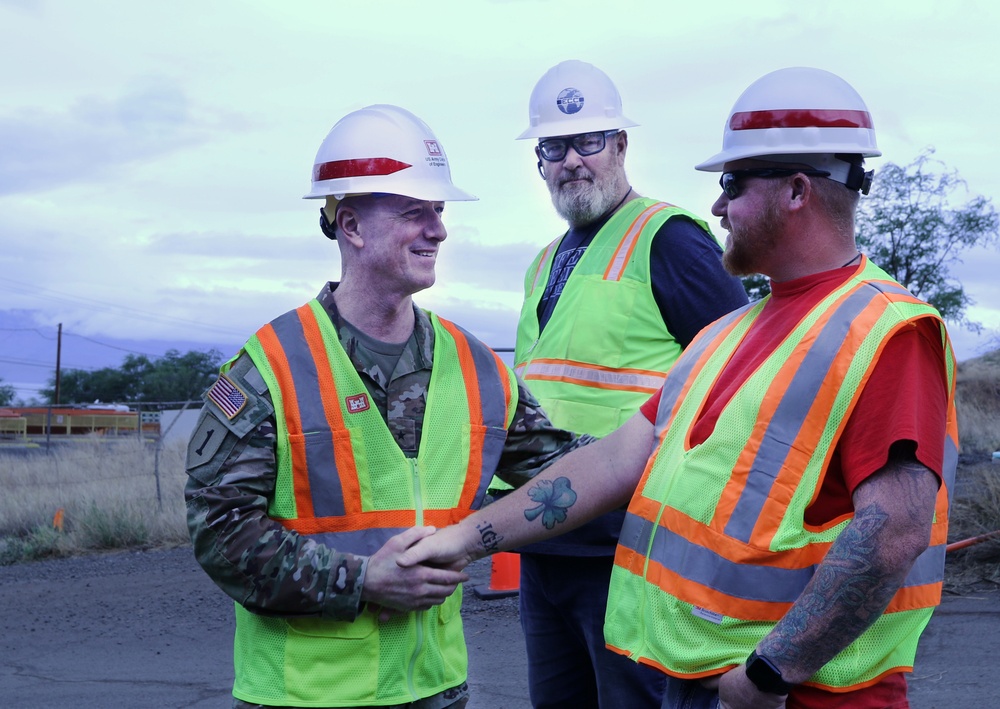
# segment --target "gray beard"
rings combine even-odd
[[[627,187],[624,175],[616,173],[605,180],[594,178],[592,183],[585,189],[569,193],[557,187],[550,186],[550,194],[554,207],[558,214],[574,227],[584,226],[594,222],[615,206]]]

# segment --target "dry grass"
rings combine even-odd
[[[989,354],[959,363],[956,386],[956,403],[962,452],[967,455],[991,453],[1000,449],[1000,349]]]
[[[959,467],[957,488],[951,515],[949,542],[956,542],[1000,530],[1000,464],[991,463],[991,453],[1000,449],[1000,350],[959,363],[956,387],[956,402],[963,464]],[[970,590],[982,585],[1000,585],[1000,538],[992,538],[975,545],[949,552],[947,556],[946,588],[954,592]]]
[[[957,489],[961,494],[956,496],[952,506],[949,530],[949,543],[955,543],[1000,530],[1000,464],[979,463],[959,468],[960,484]],[[946,588],[954,592],[964,592],[985,584],[993,586],[1000,585],[1000,536],[995,536],[967,547],[950,551],[947,556]]]
[[[64,556],[91,550],[178,545],[188,541],[184,518],[183,487],[185,481],[183,444],[161,450],[157,466],[154,444],[133,439],[95,438],[57,445],[53,449],[0,450],[0,525],[0,564],[47,556]],[[61,510],[62,530],[56,528],[57,514]],[[159,472],[159,493],[157,489],[157,468]]]

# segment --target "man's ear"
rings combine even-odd
[[[618,146],[619,162],[623,164],[628,145],[628,138],[626,130],[622,130],[614,136],[614,140],[616,141]]]
[[[342,204],[337,212],[336,218],[336,222],[340,238],[347,241],[357,248],[363,247],[363,240],[361,236],[361,218],[357,209],[350,205]]]
[[[800,174],[795,174],[789,182],[788,205],[789,210],[797,210],[803,208],[810,200],[812,196],[813,187],[810,179],[804,175]]]

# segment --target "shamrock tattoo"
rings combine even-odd
[[[527,520],[532,521],[542,514],[542,522],[547,529],[552,530],[557,522],[564,522],[567,517],[567,511],[576,501],[577,495],[571,488],[569,479],[565,477],[559,477],[553,481],[545,480],[539,481],[535,486],[528,490],[528,494],[531,499],[539,504],[535,507],[527,509],[523,512]]]

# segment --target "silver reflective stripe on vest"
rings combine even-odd
[[[341,485],[317,479],[326,470],[330,470],[335,482],[337,472],[332,439],[323,404],[315,362],[309,349],[297,311],[291,311],[273,320],[272,326],[287,358],[291,375],[293,379],[303,433],[309,442],[305,446],[311,496],[315,517],[344,516],[345,510]],[[353,394],[362,392],[347,392]]]
[[[648,542],[656,525],[628,512],[618,543],[645,556],[648,548],[648,558],[686,579],[736,598],[768,602],[793,603],[814,574],[815,568],[790,569],[736,562],[725,559],[713,551],[695,544],[663,527],[656,527],[651,549]]]
[[[506,431],[507,413],[507,398],[501,377],[506,376],[506,372],[500,368],[494,354],[463,328],[454,323],[450,323],[465,336],[471,352],[477,376],[483,423],[487,428],[502,431]],[[506,435],[485,435],[483,442],[479,486],[472,505],[473,510],[481,506],[501,455],[506,439]],[[514,391],[511,396],[517,396]]]
[[[643,556],[656,563],[686,579],[730,596],[748,600],[781,603],[793,603],[798,598],[814,574],[817,567],[811,565],[800,569],[787,569],[769,565],[742,563],[727,560],[710,550],[693,543],[665,528],[661,527],[632,513],[628,513],[624,522],[618,544]],[[918,557],[901,587],[913,587],[941,582],[943,575],[945,546],[939,545],[927,549]],[[654,530],[656,535],[650,548],[650,540]]]
[[[759,304],[753,303],[742,307],[722,317],[707,327],[696,340],[689,345],[670,369],[663,386],[656,419],[656,435],[658,439],[669,422],[668,414],[672,409],[686,383],[694,366],[709,346],[714,346],[717,336],[733,323],[743,317],[750,310]]]
[[[409,528],[379,527],[374,527],[368,529],[337,532],[325,532],[309,535],[309,539],[333,549],[350,550],[350,553],[360,555],[371,555],[383,547],[390,538],[404,531]]]
[[[795,372],[793,378],[765,430],[758,450],[748,473],[746,484],[724,531],[729,536],[749,544],[753,529],[770,494],[772,487],[792,444],[797,438],[825,378],[854,320],[870,303],[874,294],[871,290],[863,288],[851,294],[835,311],[819,333]]]
[[[950,436],[946,436],[944,451],[944,458],[942,462],[942,475],[947,486],[949,499],[949,506],[952,505],[955,486],[955,479],[959,454],[957,446]]]
[[[525,380],[542,378],[546,379],[559,378],[565,380],[573,380],[582,385],[594,385],[613,388],[633,387],[646,389],[650,393],[655,393],[664,383],[666,375],[659,373],[644,374],[633,371],[624,371],[608,368],[599,368],[584,366],[567,361],[555,362],[542,362],[536,360],[520,367],[518,372]]]
[[[911,587],[937,583],[943,580],[946,546],[943,544],[929,547],[919,555],[902,584],[903,587]]]
[[[900,285],[895,283],[880,281],[866,281],[866,284],[881,292],[914,297],[907,289]]]

